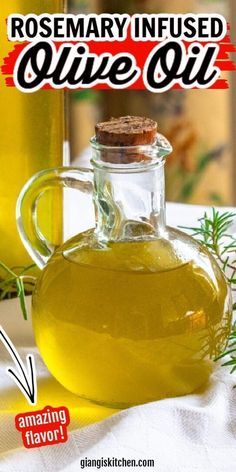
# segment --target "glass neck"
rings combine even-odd
[[[122,241],[134,239],[147,239],[160,236],[163,232],[165,227],[165,199],[164,160],[157,164],[138,170],[121,171],[108,168],[96,167],[94,169],[95,184],[94,191],[94,200],[95,204],[97,221],[96,228],[97,237],[101,240],[106,241]]]

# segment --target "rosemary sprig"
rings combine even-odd
[[[20,267],[10,268],[0,261],[0,267],[4,273],[4,277],[0,279],[0,300],[9,299],[15,296],[18,296],[23,316],[26,321],[28,317],[27,314],[27,310],[25,298],[26,294],[31,292],[35,284],[35,277],[27,274],[29,270],[35,267],[35,264],[25,267]]]
[[[181,227],[191,231],[193,236],[202,244],[209,249],[212,254],[213,254],[220,264],[230,285],[232,290],[236,292],[236,238],[228,232],[236,215],[235,213],[229,212],[225,212],[221,213],[214,208],[212,208],[212,215],[210,216],[205,212],[203,217],[198,220],[200,224],[198,227]],[[235,254],[235,258],[231,258],[232,254]]]
[[[212,210],[212,215],[210,216],[205,212],[203,217],[199,221],[199,227],[181,227],[191,231],[193,236],[202,244],[209,249],[219,262],[231,287],[231,291],[236,291],[236,238],[229,233],[229,229],[236,215],[235,213],[229,212],[224,212],[220,214],[214,207]],[[227,348],[222,354],[218,356],[215,360],[219,360],[229,355],[230,359],[225,362],[222,366],[231,366],[230,374],[236,371],[236,324],[234,324],[229,336]],[[233,310],[236,310],[236,303],[234,303]]]
[[[222,364],[222,366],[229,366],[231,367],[230,374],[232,374],[236,369],[236,327],[234,323],[230,336],[229,337],[229,342],[227,346],[227,349],[219,356],[215,359],[218,360],[224,358],[224,357],[229,355],[231,359]],[[234,385],[234,389],[236,386],[236,385]]]

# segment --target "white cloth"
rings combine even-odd
[[[39,355],[35,346],[30,322],[23,321],[18,306],[17,300],[0,303],[0,322],[19,350],[23,358],[29,353],[34,352],[36,361],[39,390],[39,402],[37,409],[50,405],[55,406],[64,405],[69,407],[72,419],[68,443],[28,450],[24,449],[19,432],[14,428],[14,418],[17,413],[32,410],[5,371],[11,364],[10,358],[4,347],[0,347],[0,472],[51,472],[55,471],[76,472],[82,469],[81,459],[121,458],[127,459],[154,459],[155,467],[126,467],[129,471],[146,470],[161,472],[234,472],[236,468],[236,389],[232,389],[236,381],[235,375],[230,375],[227,368],[217,367],[206,388],[192,395],[164,400],[136,407],[116,413],[104,420],[87,426],[91,422],[100,420],[111,413],[108,409],[102,408],[83,402],[73,395],[67,392],[50,376]],[[188,226],[196,223],[196,219],[202,216],[204,208],[177,204],[168,204],[168,223],[174,226],[180,223]],[[115,471],[115,467],[105,467],[100,470]],[[95,471],[100,469],[90,466],[87,470]],[[127,470],[123,466],[116,470]]]

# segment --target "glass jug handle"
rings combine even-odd
[[[39,268],[43,268],[56,249],[56,246],[47,240],[43,235],[38,225],[38,205],[41,198],[47,190],[55,188],[69,188],[76,189],[84,193],[92,193],[93,189],[93,171],[88,169],[68,167],[61,167],[42,171],[34,175],[24,186],[17,200],[16,212],[17,226],[22,241],[28,252]]]

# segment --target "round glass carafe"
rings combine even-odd
[[[93,171],[65,168],[46,171],[33,178],[22,191],[18,204],[18,223],[23,241],[35,260],[43,269],[33,296],[33,323],[36,341],[43,358],[51,373],[68,389],[79,396],[107,406],[122,408],[163,398],[191,393],[206,382],[213,368],[213,360],[224,349],[230,330],[232,308],[230,295],[223,273],[211,255],[192,238],[178,230],[165,226],[164,173],[164,157],[172,150],[169,144],[160,134],[155,145],[122,148],[101,146],[92,138],[93,158]],[[48,187],[57,186],[71,186],[85,192],[92,192],[95,207],[96,223],[95,229],[86,231],[72,238],[59,248],[54,248],[44,238],[37,226],[37,199]]]

